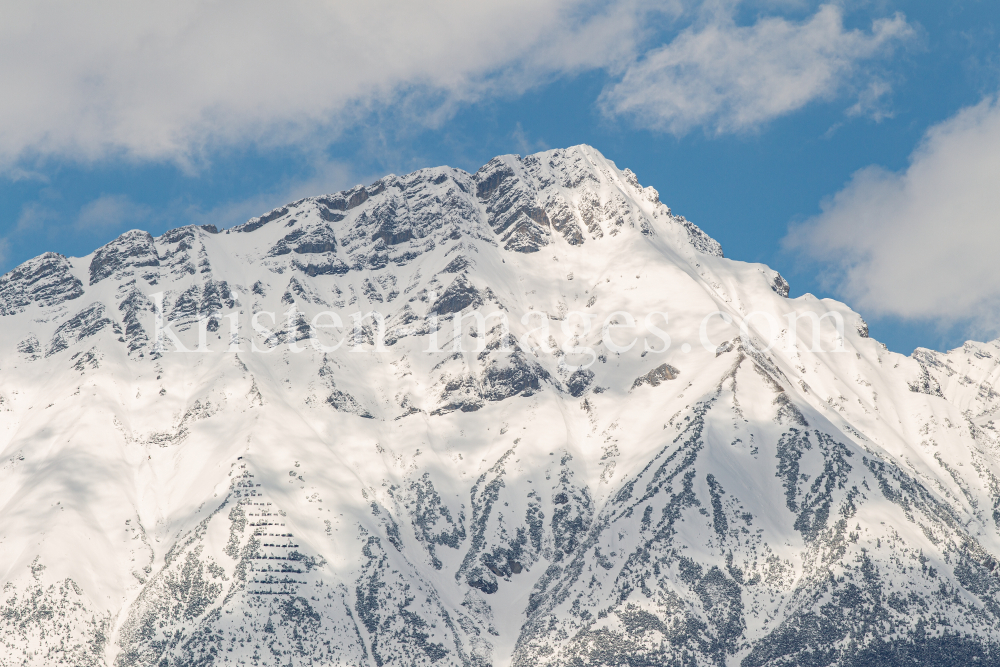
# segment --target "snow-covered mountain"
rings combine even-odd
[[[725,259],[717,243],[659,201],[658,194],[592,148],[581,146],[523,157],[499,156],[474,174],[443,166],[293,203],[234,228],[184,227],[158,237],[132,230],[83,259],[43,254],[0,278],[0,665],[186,666],[191,665],[795,665],[1000,664],[1000,444],[992,417],[999,407],[1000,343],[971,343],[946,355],[923,350],[904,358],[869,338],[863,320],[843,304],[807,296],[789,300],[787,282],[765,266]]]

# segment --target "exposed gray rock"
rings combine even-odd
[[[45,253],[18,266],[0,277],[0,317],[23,312],[25,308],[34,303],[44,307],[54,306],[80,297],[84,294],[82,282],[71,274],[71,265],[65,257],[56,253]]]
[[[432,307],[432,312],[442,315],[460,312],[468,308],[475,308],[483,305],[484,299],[480,291],[476,288],[468,277],[463,274],[456,277],[449,285],[437,298]]]
[[[775,271],[774,279],[772,285],[772,290],[784,297],[788,297],[790,287],[787,281],[779,274]]]
[[[594,372],[588,369],[577,369],[570,377],[566,383],[567,388],[572,396],[577,397],[582,396],[592,383],[595,376]]]
[[[160,260],[152,237],[148,232],[133,230],[123,234],[113,241],[96,251],[90,265],[90,285],[94,285],[104,279],[128,269],[138,269],[159,266]]]
[[[113,325],[112,321],[105,316],[105,306],[99,302],[95,302],[59,326],[54,333],[45,356],[47,357],[66,349],[76,343],[95,335],[104,329]]]
[[[650,371],[650,372],[636,379],[633,384],[631,389],[635,389],[645,384],[656,387],[663,382],[675,379],[681,372],[671,365],[664,363]]]

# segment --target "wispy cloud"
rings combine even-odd
[[[334,193],[360,183],[370,183],[383,174],[359,174],[340,161],[328,159],[317,155],[303,177],[287,179],[249,197],[222,201],[206,208],[180,198],[155,207],[136,201],[124,194],[104,194],[78,207],[70,206],[52,189],[45,190],[40,199],[23,204],[16,223],[7,235],[0,237],[0,272],[27,258],[22,252],[27,243],[36,253],[52,248],[36,244],[41,240],[56,241],[56,245],[75,245],[86,253],[130,228],[145,229],[157,234],[172,228],[191,224],[212,225],[223,228],[242,223],[282,205],[305,197]]]
[[[622,80],[606,89],[600,98],[603,109],[607,115],[630,117],[637,125],[681,135],[700,125],[716,133],[751,131],[775,118],[793,112],[815,100],[832,97],[854,78],[862,62],[885,54],[915,33],[901,15],[875,21],[870,31],[844,30],[842,12],[834,5],[824,5],[807,21],[797,22],[778,17],[766,17],[749,26],[739,26],[725,10],[714,11],[698,25],[686,29],[671,42],[649,52],[627,69]],[[855,106],[859,113],[888,91],[868,84],[864,101]]]
[[[49,224],[58,219],[58,214],[43,202],[38,201],[34,201],[23,204],[16,224],[13,230],[15,234],[40,234]]]
[[[361,183],[366,184],[372,182],[382,175],[359,175],[344,162],[317,157],[313,163],[309,175],[303,178],[289,180],[270,189],[247,198],[228,201],[209,208],[171,206],[167,216],[172,220],[183,221],[187,224],[212,224],[221,229],[245,222],[253,217],[259,216],[279,206],[307,197],[335,193]]]
[[[118,230],[125,226],[140,225],[150,217],[151,211],[149,207],[133,202],[127,195],[102,195],[96,199],[89,202],[82,207],[74,223],[77,229],[101,233],[111,230]]]
[[[510,137],[516,149],[520,154],[525,155],[548,149],[549,147],[545,142],[539,139],[531,139],[520,122],[517,122],[513,131],[511,132]]]
[[[847,116],[867,116],[878,122],[893,115],[887,103],[887,98],[892,91],[891,85],[882,79],[877,77],[870,80],[865,88],[859,93],[856,103],[846,110]]]
[[[970,334],[993,335],[1000,333],[1000,262],[996,258],[1000,242],[1000,189],[996,186],[1000,169],[1000,105],[994,97],[964,110],[929,130],[904,171],[893,173],[875,165],[858,171],[841,191],[822,204],[822,214],[791,230],[785,245],[831,268],[831,287],[855,306],[874,314],[932,321],[949,330],[958,323],[971,323]]]

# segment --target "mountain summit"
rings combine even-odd
[[[946,355],[924,350],[904,358],[869,338],[863,319],[842,304],[808,295],[789,300],[785,279],[765,266],[725,259],[718,243],[661,203],[657,192],[588,146],[495,158],[474,174],[441,166],[289,204],[231,229],[188,226],[157,236],[131,230],[83,259],[46,253],[0,278],[0,665],[196,666],[200,665],[741,665],[1000,664],[1000,443],[992,416],[999,407],[1000,345],[971,343]]]

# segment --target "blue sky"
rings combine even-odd
[[[844,300],[869,320],[872,335],[903,354],[918,346],[943,349],[1000,334],[1000,110],[1000,4],[983,0],[940,2],[675,1],[662,3],[541,0],[487,4],[375,2],[361,9],[327,3],[178,2],[153,9],[114,3],[9,5],[0,29],[0,82],[7,92],[0,110],[0,271],[47,250],[80,256],[136,226],[157,233],[188,223],[230,226],[293,199],[369,182],[387,173],[445,164],[473,171],[495,155],[588,143],[659,190],[663,201],[720,241],[729,258],[768,263],[790,280],[793,296],[807,292]]]

